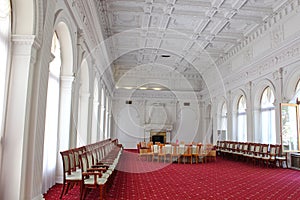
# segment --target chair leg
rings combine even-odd
[[[84,195],[85,191],[84,186],[81,186],[80,191],[80,200],[83,200],[84,199]]]
[[[70,183],[68,181],[66,189],[65,194],[67,194],[70,186]]]
[[[98,199],[103,200],[105,197],[105,193],[106,193],[105,189],[105,185],[100,185],[100,198]]]
[[[65,184],[66,184],[64,181],[62,191],[60,196],[60,200],[61,199],[64,193],[65,188]]]

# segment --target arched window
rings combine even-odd
[[[10,38],[11,22],[10,15],[11,11],[10,2],[9,0],[0,0],[0,53],[1,57],[0,62],[0,136],[2,135],[3,131],[4,114],[5,108],[6,91],[6,87],[8,79],[9,54],[10,50],[9,49]]]
[[[246,107],[246,100],[244,96],[241,96],[238,102],[237,122],[237,131],[238,141],[242,142],[246,142],[247,140],[247,124]]]
[[[60,43],[55,32],[52,41],[51,52],[54,57],[52,61],[49,65],[49,75],[48,80],[47,99],[46,108],[45,129],[44,140],[43,173],[43,182],[42,189],[45,193],[49,188],[55,184],[56,166],[57,154],[55,153],[57,150],[57,134],[58,130],[59,108],[60,84],[61,57]]]
[[[226,102],[224,102],[221,108],[219,123],[218,132],[218,136],[219,140],[227,140],[227,107]]]
[[[275,100],[273,92],[270,87],[266,87],[262,94],[261,101],[261,117],[262,139],[262,143],[271,144],[275,144],[276,142],[276,138],[275,119],[275,113],[274,100]]]

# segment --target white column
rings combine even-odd
[[[59,148],[57,154],[57,159],[56,178],[56,182],[61,183],[62,183],[63,174],[62,163],[61,157],[59,153],[61,151],[69,149],[70,137],[70,133],[71,111],[71,107],[72,87],[72,83],[75,77],[71,76],[61,76],[60,85],[60,90],[61,88],[60,95],[59,115],[58,136],[58,146]]]
[[[275,115],[276,133],[276,142],[277,144],[281,144],[281,123],[280,108],[281,110],[280,104],[281,102],[286,103],[288,102],[284,102],[283,89],[283,71],[284,70],[280,69],[273,74],[275,80],[274,82],[276,90],[274,94],[275,98],[274,107],[275,105]]]
[[[89,101],[90,93],[86,92],[84,92],[80,94],[80,117],[78,121],[78,137],[77,145],[79,146],[86,145],[88,141],[88,133],[87,135],[88,129],[88,117],[89,109],[88,111],[89,105]]]
[[[101,142],[104,138],[104,125],[105,121],[104,118],[105,114],[104,116],[105,112],[105,107],[106,106],[102,105],[102,101],[101,104],[101,108],[99,109],[101,109],[100,113],[101,111],[100,118],[100,132],[99,130],[100,134],[100,140]]]
[[[31,136],[29,129],[30,121],[31,93],[35,59],[32,53],[32,47],[35,41],[34,36],[20,35],[16,35],[12,37],[12,52],[10,74],[8,99],[7,102],[7,107],[5,129],[2,140],[3,152],[0,185],[0,199],[22,199],[24,196],[27,178],[26,169],[27,162],[28,150],[27,152],[28,144],[27,142]]]
[[[233,112],[232,102],[231,93],[229,90],[227,93],[227,99],[228,97],[227,102],[227,140],[233,140],[233,117],[232,110]]]
[[[105,132],[105,139],[108,139],[108,124],[109,123],[108,119],[109,121],[108,117],[109,113],[107,108],[106,107],[105,118],[105,126],[104,130]]]
[[[98,101],[94,101],[93,104],[92,120],[92,133],[91,142],[93,143],[97,141],[98,137],[97,138],[98,132],[98,116],[99,112],[98,111],[99,107],[99,103]]]
[[[250,142],[254,140],[254,132],[253,115],[253,105],[254,107],[253,100],[252,88],[252,84],[250,81],[246,86],[246,90],[247,100],[246,98],[247,104],[246,102],[247,107],[246,111],[247,121],[247,141],[249,141]]]

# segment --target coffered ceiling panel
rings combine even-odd
[[[191,80],[193,79],[192,74],[195,74],[194,81],[188,81],[198,89],[205,86],[198,86],[205,83],[201,80],[201,73],[220,59],[258,28],[276,12],[289,0],[103,0],[94,4],[103,12],[99,13],[100,20],[107,39],[113,38],[111,44],[107,47],[112,55],[116,58],[112,64],[116,83],[122,78],[122,84],[126,85],[126,79],[120,76],[130,70],[130,85],[137,81],[133,81],[134,77],[138,78],[141,74],[140,65],[146,65],[141,69],[152,69],[143,74],[144,81],[148,79],[144,76],[152,77],[157,76],[162,78],[168,76],[176,81],[176,73],[180,73],[183,77],[187,77]],[[161,67],[155,67],[155,65],[169,66],[160,72]],[[119,57],[122,52],[129,52]],[[179,87],[177,83],[171,87]],[[139,67],[139,71],[134,69]],[[119,82],[118,87],[122,87]]]

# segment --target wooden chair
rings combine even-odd
[[[205,162],[204,158],[203,147],[202,143],[198,143],[197,146],[197,152],[196,159],[196,163],[199,163],[200,160],[203,164]]]
[[[184,147],[184,152],[182,156],[183,157],[184,165],[188,160],[188,158],[190,158],[190,162],[192,165],[192,145],[190,144],[186,144]]]
[[[274,167],[275,165],[276,167],[276,145],[272,144],[271,143],[268,156],[267,158],[269,159],[264,159],[266,163],[266,166],[269,167],[272,163]]]
[[[107,176],[109,175],[104,176],[104,172],[105,173],[107,169],[105,168],[90,168],[91,165],[88,152],[84,153],[80,155],[80,160],[82,172],[81,186],[80,197],[81,200],[85,198],[86,194],[86,190],[89,188],[99,188],[100,192],[100,200],[104,199],[105,197],[106,190]]]
[[[172,144],[172,148],[171,161],[172,163],[174,160],[175,157],[176,159],[176,160],[179,164],[180,160],[179,147],[179,145],[177,144]]]
[[[237,149],[233,154],[235,158],[235,160],[240,160],[242,158],[243,154],[243,150],[244,146],[246,143],[240,142],[239,144],[238,142]]]
[[[198,163],[198,157],[199,147],[195,144],[193,144],[192,147],[192,160],[194,161],[195,159],[195,163]]]
[[[262,144],[258,143],[255,145],[255,146],[253,154],[252,161],[254,165],[255,165],[257,161],[259,165],[259,163],[261,158],[261,154]]]
[[[276,163],[278,160],[279,167],[283,167],[283,163],[285,162],[286,166],[286,168],[288,168],[287,155],[287,153],[285,152],[283,152],[282,147],[281,145],[277,145],[276,150],[277,153],[276,158]]]
[[[172,145],[170,144],[166,144],[165,147],[165,163],[168,159],[170,163],[171,161],[172,163]]]
[[[206,144],[204,148],[203,154],[205,162],[210,161],[216,161],[216,150],[214,150],[213,145],[214,144]]]
[[[246,151],[244,153],[245,160],[248,162],[249,160],[253,161],[255,146],[257,145],[254,143],[250,143],[249,145],[249,149]]]
[[[178,158],[179,163],[182,162],[183,156],[185,152],[185,145],[181,143],[180,143],[178,147],[179,160]]]
[[[159,146],[158,161],[159,163],[162,157],[162,161],[165,162],[165,154],[166,156],[165,151],[165,145],[162,144],[160,145]]]
[[[267,144],[262,144],[261,146],[260,161],[260,165],[261,163],[264,167],[264,164],[268,165],[268,160],[270,159],[269,150],[269,145]]]
[[[158,160],[159,149],[159,145],[156,144],[152,146],[152,153],[153,151],[152,156],[152,163],[156,158]]]
[[[242,150],[242,154],[239,156],[241,156],[241,160],[245,160],[245,156],[247,153],[249,149],[249,143],[244,143]]]
[[[72,150],[68,150],[66,151],[60,152],[61,156],[62,156],[63,168],[63,187],[60,197],[61,199],[64,194],[67,194],[68,191],[71,185],[71,188],[73,185],[77,183],[81,183],[82,178],[81,176],[81,172],[76,170],[76,166],[73,158],[69,158],[74,156],[73,152]],[[74,161],[71,161],[72,160]]]

